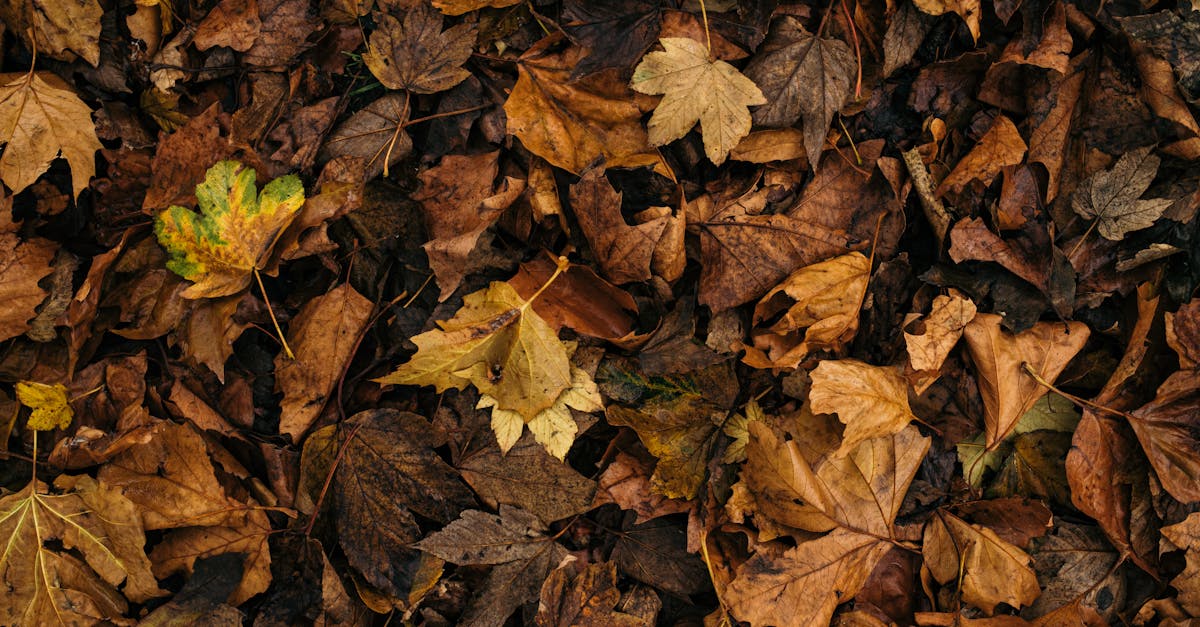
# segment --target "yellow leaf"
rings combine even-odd
[[[509,284],[495,281],[488,288],[466,296],[462,307],[452,319],[438,322],[439,328],[411,338],[419,348],[413,358],[394,372],[375,381],[382,384],[417,385],[434,385],[439,392],[450,388],[461,389],[472,383],[482,393],[495,398],[497,408],[516,412],[529,422],[541,412],[552,407],[572,382],[567,350],[554,331]]]
[[[1030,567],[1031,557],[1019,548],[1003,540],[991,529],[967,522],[947,512],[940,511],[926,524],[922,553],[929,572],[939,583],[961,582],[960,592],[963,600],[991,614],[999,603],[1006,603],[1015,608],[1031,604],[1041,593],[1037,577]]]
[[[0,179],[16,194],[35,182],[38,177],[47,170],[52,160],[61,154],[71,166],[73,195],[77,197],[95,173],[94,153],[102,147],[96,135],[90,109],[64,80],[49,72],[0,73],[0,126],[3,130],[0,142],[6,146],[0,160]]]
[[[30,429],[41,431],[48,431],[57,428],[63,429],[69,425],[73,417],[73,411],[69,404],[66,387],[61,384],[48,385],[41,383],[22,381],[16,384],[16,395],[21,404],[25,405],[33,410],[27,424]]]
[[[540,412],[530,420],[526,420],[520,413],[496,407],[496,399],[486,394],[482,395],[477,408],[492,408],[491,424],[502,453],[507,453],[517,441],[527,423],[535,439],[553,456],[560,460],[564,459],[574,441],[578,427],[570,412],[571,408],[585,412],[599,411],[604,408],[602,399],[595,383],[585,370],[572,367],[571,371],[572,377],[571,386],[562,392],[552,406]]]
[[[810,397],[813,411],[821,413],[836,413],[840,421],[846,425],[841,447],[834,455],[841,458],[860,443],[873,438],[893,435],[904,429],[915,418],[908,405],[906,381],[895,368],[873,366],[856,360],[824,360],[811,372],[812,386]]]
[[[256,196],[255,171],[234,161],[221,161],[209,169],[203,182],[195,187],[201,214],[180,206],[173,206],[158,215],[155,224],[155,231],[159,241],[172,257],[166,267],[193,283],[181,293],[186,298],[212,298],[234,294],[248,286],[253,272],[263,267],[278,236],[291,222],[304,203],[303,187],[298,177],[291,175],[272,180]]]
[[[2,0],[0,4],[0,19],[7,27],[9,32],[23,39],[28,47],[39,54],[65,61],[73,61],[79,56],[95,67],[99,64],[100,52],[99,45],[103,10],[98,0]]]
[[[756,85],[727,62],[712,59],[704,45],[690,38],[664,38],[660,40],[665,51],[648,53],[635,70],[630,86],[640,93],[664,95],[649,123],[649,141],[655,145],[663,145],[685,136],[698,121],[701,125],[705,152],[713,164],[720,165],[734,146],[749,133],[751,126],[749,106],[766,104],[766,99]]]
[[[517,4],[522,0],[433,0],[432,5],[445,14],[454,16],[461,15],[473,11],[485,8],[502,8]]]

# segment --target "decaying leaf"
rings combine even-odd
[[[213,298],[237,293],[249,285],[253,273],[264,266],[277,238],[293,219],[304,203],[304,190],[298,177],[291,175],[272,180],[259,194],[255,183],[256,171],[233,161],[222,161],[211,167],[196,192],[201,214],[177,205],[160,213],[156,218],[155,231],[159,241],[172,257],[167,264],[172,271],[193,282],[181,294],[186,298]]]
[[[403,23],[388,14],[376,14],[377,29],[371,34],[369,50],[361,56],[363,61],[380,82],[390,89],[397,90],[403,89],[415,93],[434,93],[449,89],[469,77],[471,73],[461,67],[470,56],[475,38],[474,28],[469,24],[460,24],[442,32],[443,16],[427,5],[420,3],[406,13]]]
[[[3,129],[0,141],[6,148],[0,158],[0,179],[15,194],[32,185],[49,167],[52,160],[61,155],[71,166],[73,196],[78,196],[95,174],[95,152],[102,148],[92,121],[92,111],[66,82],[51,72],[25,72],[0,74],[0,125]],[[17,0],[16,5],[29,6],[22,0]],[[1,7],[10,3],[0,3]]]
[[[1127,233],[1151,226],[1174,201],[1167,199],[1140,199],[1156,176],[1160,161],[1158,157],[1152,154],[1152,145],[1124,154],[1111,169],[1093,174],[1080,185],[1072,199],[1072,209],[1083,218],[1094,221],[1094,226],[1102,237],[1115,241],[1123,239]]]
[[[638,627],[646,624],[638,617],[618,611],[615,607],[621,599],[621,592],[616,588],[617,574],[614,563],[593,563],[582,567],[581,571],[572,577],[570,573],[574,569],[571,562],[552,571],[542,587],[536,622],[539,627]]]
[[[660,40],[665,51],[648,53],[635,70],[630,85],[643,94],[664,95],[649,123],[649,141],[655,145],[664,145],[684,136],[699,122],[701,126],[706,155],[715,164],[720,165],[738,142],[749,133],[751,125],[749,107],[768,102],[755,84],[726,62],[712,59],[703,44],[688,38],[664,38]]]
[[[95,0],[6,0],[0,3],[0,18],[11,33],[24,39],[33,50],[64,61],[73,61],[77,55],[95,67],[100,61],[100,45],[102,6]]]
[[[869,439],[893,435],[905,429],[915,417],[909,408],[906,383],[898,369],[874,366],[855,360],[824,360],[811,372],[812,386],[809,396],[814,413],[836,413],[840,421],[846,425],[841,446],[834,455],[838,457],[844,456],[859,444]]]

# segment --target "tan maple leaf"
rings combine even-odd
[[[0,73],[0,144],[6,145],[0,159],[0,178],[15,194],[25,189],[47,170],[52,160],[60,154],[71,166],[73,195],[77,197],[95,173],[94,153],[102,147],[96,135],[90,109],[66,82],[51,72]]]
[[[30,48],[41,54],[65,61],[74,61],[78,55],[95,67],[99,64],[100,51],[99,46],[103,10],[98,0],[2,0],[0,4],[0,19],[7,27],[10,33],[22,38]]]
[[[407,13],[402,23],[391,15],[377,13],[375,17],[378,27],[372,34],[368,51],[362,55],[363,62],[385,87],[396,90],[403,89],[416,93],[434,93],[450,89],[470,76],[470,72],[461,67],[470,57],[475,39],[475,28],[469,24],[460,24],[442,32],[443,16],[423,2]]]
[[[838,457],[843,456],[868,439],[892,435],[906,428],[915,417],[909,408],[906,382],[897,369],[875,366],[851,359],[822,361],[811,373],[812,381],[810,399],[814,412],[835,413],[846,426],[841,447],[834,455]]]
[[[756,84],[727,62],[712,59],[704,45],[690,38],[662,38],[664,50],[647,54],[635,70],[630,85],[637,92],[663,96],[649,123],[649,140],[654,145],[664,145],[685,136],[699,121],[706,153],[713,164],[720,165],[739,141],[749,133],[752,124],[748,107],[765,104],[767,100]]]
[[[1160,159],[1151,153],[1152,145],[1124,154],[1111,169],[1095,173],[1083,182],[1076,191],[1072,201],[1072,209],[1080,216],[1094,221],[1089,230],[1095,228],[1104,239],[1119,241],[1129,232],[1146,228],[1152,225],[1174,201],[1167,199],[1139,199],[1150,185],[1156,175]]]

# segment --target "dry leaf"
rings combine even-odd
[[[914,370],[925,371],[936,371],[940,369],[949,353],[957,343],[965,327],[974,317],[976,313],[975,303],[958,295],[938,295],[934,300],[929,314],[915,324],[917,316],[911,313],[913,320],[906,320],[904,335],[909,357],[909,362]]]
[[[958,162],[956,166],[938,187],[935,193],[938,197],[944,196],[947,192],[960,193],[966,185],[975,180],[981,181],[985,186],[990,184],[1004,167],[1019,164],[1026,154],[1027,146],[1013,122],[1003,115],[998,115],[989,129],[970,152]]]
[[[949,12],[954,12],[960,16],[966,24],[975,42],[979,39],[980,33],[981,7],[979,0],[914,0],[914,5],[924,13],[935,16],[939,16]]]
[[[203,51],[216,46],[225,46],[239,52],[245,52],[252,48],[261,33],[262,27],[257,0],[222,0],[205,17],[200,23],[192,40],[197,49]]]
[[[1197,436],[1196,425],[1197,412],[1200,408],[1200,371],[1177,371],[1161,384],[1154,399],[1131,413],[1129,423],[1142,446],[1164,489],[1176,499],[1184,503],[1200,501],[1200,440]]]
[[[1184,570],[1170,582],[1179,592],[1178,599],[1181,605],[1193,616],[1200,615],[1200,514],[1193,513],[1179,523],[1161,528],[1162,535],[1176,547],[1186,551],[1185,557],[1186,563]]]
[[[103,9],[97,0],[4,0],[0,5],[0,18],[11,33],[25,40],[26,45],[41,54],[65,61],[74,61],[77,55],[95,67],[100,63],[100,38]]]
[[[579,368],[571,367],[571,386],[562,391],[552,406],[540,411],[530,420],[518,412],[497,407],[497,399],[482,393],[477,408],[492,408],[492,426],[502,453],[507,453],[517,441],[527,425],[535,440],[544,446],[548,453],[562,461],[574,442],[578,427],[571,413],[572,409],[584,412],[595,412],[605,408],[595,383],[587,372]]]
[[[1124,154],[1111,169],[1095,173],[1081,184],[1072,199],[1072,209],[1083,218],[1093,220],[1093,225],[1101,236],[1109,240],[1120,241],[1129,232],[1147,228],[1153,224],[1174,201],[1167,199],[1139,200],[1156,176],[1160,160],[1152,154],[1152,145]]]
[[[616,566],[612,563],[594,563],[583,566],[581,572],[573,576],[569,572],[573,570],[573,560],[551,572],[542,587],[536,621],[538,627],[641,627],[646,624],[641,618],[615,610],[622,595],[616,586],[617,578]]]
[[[1006,603],[1015,608],[1031,604],[1041,593],[1035,574],[1029,565],[1032,560],[1025,552],[1001,539],[990,529],[970,524],[951,514],[940,510],[926,525],[922,554],[927,568],[939,583],[962,582],[959,591],[964,601],[978,607],[991,615],[999,603]]]
[[[518,4],[521,0],[433,0],[433,6],[445,14],[455,16],[478,10],[485,8],[501,8]]]
[[[745,74],[759,86],[766,97],[766,103],[754,112],[754,122],[763,126],[784,127],[791,126],[803,119],[803,141],[809,164],[816,170],[833,117],[842,106],[850,93],[856,70],[855,57],[849,46],[840,40],[823,38],[812,35],[795,18],[785,17],[774,22],[770,34],[745,70]]]
[[[909,408],[906,382],[896,368],[874,366],[852,359],[823,361],[811,372],[812,386],[809,397],[813,411],[820,413],[836,413],[840,421],[846,425],[841,446],[833,456],[843,457],[864,441],[874,438],[890,436],[904,430],[915,417]]]
[[[159,241],[172,257],[167,268],[194,283],[181,292],[184,298],[213,298],[235,294],[249,285],[252,274],[263,267],[277,238],[293,219],[304,203],[304,190],[298,177],[291,175],[272,180],[259,194],[255,185],[256,171],[233,161],[222,161],[210,168],[203,183],[197,186],[196,193],[201,213],[176,205],[159,214],[155,223],[155,232]]]
[[[49,167],[52,160],[61,155],[71,167],[73,197],[77,197],[95,174],[95,152],[102,148],[92,121],[92,111],[66,82],[52,72],[30,72],[0,74],[0,124],[5,130],[0,140],[5,147],[0,159],[0,178],[14,195],[34,183]],[[25,0],[16,0],[21,5],[26,5]]]
[[[711,60],[704,44],[688,38],[664,38],[659,41],[666,50],[647,54],[635,70],[629,85],[638,92],[663,96],[648,124],[650,144],[661,146],[683,137],[700,122],[706,155],[716,165],[723,163],[730,151],[750,131],[751,121],[748,107],[768,102],[758,87],[725,61]]]
[[[340,124],[330,135],[321,148],[320,158],[325,161],[348,156],[362,158],[367,165],[364,179],[370,181],[388,172],[390,167],[398,163],[412,151],[412,140],[404,129],[410,115],[404,94],[386,94],[365,107]]]
[[[571,207],[578,220],[581,230],[591,246],[604,273],[609,279],[618,284],[649,280],[652,275],[652,264],[656,250],[672,221],[671,217],[658,218],[635,226],[627,225],[621,213],[621,194],[615,191],[601,169],[591,169],[583,174],[579,182],[570,186]]]
[[[375,13],[376,30],[371,34],[368,51],[362,55],[362,60],[379,81],[387,88],[425,94],[434,93],[450,89],[470,76],[470,72],[460,67],[469,59],[475,39],[475,28],[469,24],[460,24],[442,32],[443,17],[433,9],[422,3],[407,12],[402,23],[390,14]]]
[[[27,422],[27,428],[39,431],[48,431],[56,428],[64,429],[71,423],[74,413],[69,403],[66,386],[59,384],[48,384],[24,381],[19,381],[15,387],[16,395],[21,404],[30,408],[32,412]]]

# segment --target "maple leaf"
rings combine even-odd
[[[31,429],[41,431],[52,430],[56,428],[64,429],[70,424],[74,413],[69,403],[66,386],[59,384],[50,385],[36,382],[20,381],[15,387],[17,397],[21,404],[33,409],[26,425]]]
[[[62,493],[46,494],[44,484],[35,480],[19,491],[0,499],[0,579],[7,592],[0,598],[0,625],[60,623],[66,625],[90,625],[103,618],[121,624],[128,609],[126,599],[140,603],[161,595],[144,551],[145,537],[138,508],[118,492],[89,477],[61,475],[54,484]],[[122,592],[116,587],[125,583]]]
[[[961,337],[964,327],[976,316],[976,305],[971,301],[961,296],[952,294],[948,296],[942,295],[935,297],[929,314],[917,324],[913,324],[920,316],[913,314],[906,319],[904,337],[909,357],[909,363],[915,371],[935,371],[939,370],[952,349]]]
[[[661,146],[683,137],[699,122],[706,154],[714,164],[720,165],[738,142],[749,133],[751,126],[750,106],[765,104],[767,100],[756,84],[726,62],[712,59],[703,44],[688,38],[664,38],[659,41],[666,50],[647,54],[635,70],[629,85],[638,92],[664,96],[652,116],[648,126],[650,144]]]
[[[64,61],[74,61],[77,55],[96,67],[100,60],[100,38],[103,9],[97,0],[74,0],[67,2],[56,0],[2,0],[0,4],[0,18],[11,33],[23,38],[33,51]]]
[[[52,160],[60,154],[71,166],[73,196],[77,197],[95,173],[94,153],[103,147],[96,135],[90,109],[67,83],[52,72],[0,73],[0,143],[6,146],[0,158],[0,178],[14,194],[25,189],[47,170]]]
[[[291,175],[273,180],[258,194],[255,183],[256,171],[233,161],[220,161],[209,169],[203,182],[195,188],[201,214],[175,204],[159,214],[154,222],[157,239],[171,256],[166,267],[193,283],[181,293],[184,298],[213,298],[235,294],[248,286],[254,273],[264,266],[275,241],[296,215],[304,203],[303,187],[298,177]]]
[[[433,0],[432,5],[443,13],[452,16],[462,15],[469,12],[485,8],[501,8],[518,4],[521,0]]]
[[[560,394],[552,406],[542,410],[529,420],[518,412],[497,407],[498,400],[483,393],[476,408],[492,408],[492,426],[502,453],[507,453],[517,441],[527,425],[535,440],[544,446],[547,452],[562,461],[574,442],[578,427],[571,413],[571,409],[586,412],[594,412],[604,409],[603,402],[595,383],[587,372],[579,368],[571,367],[571,385]]]
[[[909,408],[906,383],[898,369],[874,366],[855,360],[824,360],[811,372],[812,386],[809,397],[814,412],[835,413],[846,426],[841,447],[833,454],[839,458],[851,451],[860,443],[873,438],[892,435],[906,428],[915,417]]]
[[[407,12],[402,23],[391,15],[375,13],[377,28],[371,35],[369,49],[362,56],[362,60],[379,81],[388,88],[426,94],[448,90],[472,75],[461,67],[470,57],[475,39],[475,28],[469,24],[460,24],[442,32],[443,17],[431,7],[422,3]]]
[[[1155,177],[1160,161],[1152,152],[1152,145],[1125,154],[1108,170],[1095,173],[1083,182],[1076,191],[1072,199],[1072,209],[1080,216],[1094,221],[1089,230],[1095,228],[1104,239],[1119,241],[1129,232],[1146,228],[1152,225],[1174,201],[1167,199],[1140,199]]]
[[[638,627],[648,624],[639,617],[616,610],[622,592],[616,587],[617,579],[616,565],[612,563],[593,563],[583,566],[581,571],[572,576],[570,571],[574,570],[574,559],[566,564],[552,571],[542,586],[536,621],[538,627]]]
[[[553,407],[561,395],[572,383],[567,350],[554,331],[508,283],[493,282],[488,288],[465,296],[463,305],[451,319],[437,322],[440,328],[420,334],[411,339],[419,348],[414,357],[391,374],[374,380],[381,384],[406,385],[433,385],[440,392],[450,388],[461,389],[471,383],[481,392],[494,398],[498,409],[516,411],[527,422],[537,417],[539,413]]]
[[[809,163],[816,170],[833,116],[841,107],[850,93],[856,69],[854,55],[847,44],[839,40],[817,37],[806,31],[798,21],[789,16],[775,22],[767,39],[752,61],[746,67],[745,74],[761,88],[767,99],[766,104],[754,112],[754,123],[767,126],[788,127],[803,119],[803,141]]]

